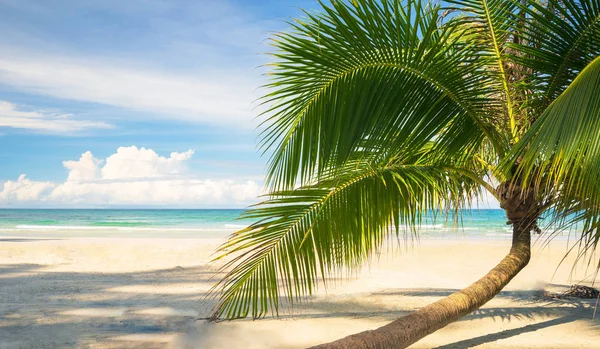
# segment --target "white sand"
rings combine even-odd
[[[509,241],[424,240],[412,249],[383,254],[352,279],[321,290],[311,303],[279,319],[249,320],[209,324],[197,319],[208,315],[213,302],[202,298],[214,283],[213,270],[206,264],[217,245],[217,240],[200,239],[118,238],[69,238],[52,240],[0,238],[0,349],[17,348],[301,348],[383,325],[407,312],[414,310],[469,284],[482,276],[500,260],[509,248]],[[583,268],[577,269],[572,280],[568,279],[572,264],[570,260],[552,276],[565,250],[564,242],[555,241],[546,249],[535,248],[532,263],[497,297],[480,310],[416,343],[415,348],[600,348],[600,314],[592,321],[595,300],[553,300],[542,297],[540,289],[559,289],[590,276]]]

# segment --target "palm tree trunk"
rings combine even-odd
[[[524,222],[532,222],[531,217],[527,220],[511,221],[513,225],[513,242],[510,252],[500,263],[481,279],[466,288],[410,314],[400,318],[387,325],[374,330],[358,333],[333,342],[312,347],[322,349],[363,348],[405,348],[426,336],[468,314],[484,305],[503,289],[513,277],[527,265],[530,259],[531,225]]]

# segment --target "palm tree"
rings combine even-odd
[[[244,214],[257,222],[236,233],[221,248],[218,258],[227,258],[225,277],[214,287],[219,296],[212,318],[260,317],[278,312],[283,303],[294,305],[308,297],[322,280],[347,268],[358,268],[391,234],[416,233],[426,214],[438,212],[455,219],[486,191],[498,199],[513,230],[512,246],[507,256],[484,277],[464,289],[378,329],[356,334],[318,348],[403,348],[480,307],[494,297],[529,262],[531,234],[539,230],[540,216],[559,230],[576,225],[582,232],[582,252],[595,249],[600,237],[600,0],[450,0],[442,5],[418,0],[369,0],[346,2],[333,0],[318,13],[305,12],[305,18],[291,22],[291,31],[274,35],[270,80],[263,101],[269,107],[261,145],[271,156],[267,172],[268,198]]]

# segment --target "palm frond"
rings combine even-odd
[[[269,116],[263,135],[262,148],[272,153],[267,176],[268,186],[275,189],[288,189],[311,182],[323,171],[344,163],[353,152],[359,149],[393,148],[400,153],[411,153],[435,138],[457,119],[470,119],[473,128],[467,136],[459,139],[464,143],[478,143],[484,135],[498,149],[501,142],[492,122],[493,110],[499,106],[496,100],[490,97],[495,90],[495,83],[486,77],[484,64],[479,62],[480,51],[460,40],[460,26],[449,23],[444,25],[438,23],[439,7],[419,0],[406,2],[366,0],[354,4],[335,0],[319,14],[306,13],[306,20],[294,22],[292,32],[277,35],[274,42],[276,61],[270,74],[269,92],[263,101],[274,106],[266,112]]]
[[[425,213],[431,210],[458,209],[469,204],[471,197],[478,195],[480,187],[467,173],[425,164],[388,163],[379,167],[364,164],[358,168],[346,167],[344,177],[324,180],[315,185],[273,193],[271,198],[249,210],[244,216],[258,221],[247,228],[234,234],[227,243],[220,247],[218,259],[230,258],[223,268],[229,272],[213,290],[221,296],[214,309],[213,318],[261,317],[270,312],[278,314],[280,307],[280,292],[286,295],[290,305],[299,302],[316,289],[317,283],[345,267],[358,268],[394,229],[397,233],[405,227],[417,227]]]
[[[527,79],[532,94],[531,98],[535,100],[534,110],[540,113],[565,90],[578,74],[596,57],[600,55],[600,2],[596,0],[549,0],[542,3],[535,0],[529,0],[522,3],[518,1],[519,7],[526,15],[525,24],[519,34],[523,39],[511,45],[515,52],[520,52],[512,58],[526,69],[522,71],[528,74]]]
[[[514,95],[511,78],[506,71],[507,59],[507,47],[508,39],[512,34],[515,26],[517,15],[515,11],[517,7],[517,3],[513,1],[499,0],[448,0],[449,3],[459,7],[450,9],[461,11],[462,15],[456,18],[456,22],[460,23],[461,27],[468,28],[469,37],[483,53],[481,61],[486,63],[490,71],[488,73],[495,77],[496,82],[500,85],[504,103],[504,114],[508,122],[508,130],[512,139],[517,139],[517,122],[515,114]]]

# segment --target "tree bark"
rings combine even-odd
[[[514,219],[507,210],[509,221],[513,226],[513,242],[509,254],[485,276],[466,288],[410,314],[400,318],[387,325],[374,330],[358,333],[333,342],[312,347],[313,349],[372,348],[405,348],[426,336],[440,329],[479,308],[489,301],[504,288],[513,277],[527,265],[530,259],[531,231],[538,217],[518,217],[522,219]]]

